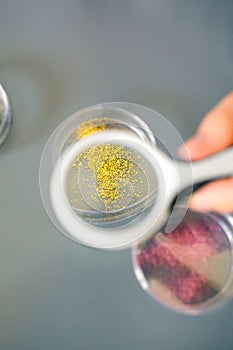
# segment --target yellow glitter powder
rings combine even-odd
[[[77,139],[80,139],[89,135],[102,131],[106,130],[106,125],[108,121],[109,123],[109,119],[104,117],[100,117],[102,118],[94,118],[86,121],[80,124],[76,132]]]
[[[141,179],[136,179],[138,172],[134,160],[134,154],[128,149],[122,146],[113,144],[102,144],[93,146],[87,149],[79,155],[72,167],[74,169],[80,169],[81,165],[85,167],[85,169],[92,178],[94,178],[96,188],[96,192],[99,198],[93,196],[92,200],[97,203],[100,199],[104,205],[106,210],[113,209],[118,209],[122,207],[122,202],[127,195],[127,190],[129,185],[140,180]],[[135,197],[140,197],[140,191],[138,187],[135,193]],[[89,184],[90,188],[94,184]]]

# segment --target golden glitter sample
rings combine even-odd
[[[102,131],[106,130],[107,127],[106,124],[109,123],[109,118],[101,117],[100,118],[96,118],[90,119],[86,121],[81,123],[76,131],[77,140],[78,139],[80,139],[89,135]]]
[[[130,148],[119,144],[106,143],[91,146],[78,155],[75,161],[67,171],[66,180],[66,186],[65,190],[67,198],[70,204],[74,209],[78,209],[81,213],[86,210],[94,210],[98,212],[113,212],[117,210],[123,210],[143,199],[148,195],[149,188],[146,172],[151,170],[149,162],[144,159],[141,154]],[[147,169],[145,172],[144,165]]]
[[[79,155],[75,163],[73,163],[72,168],[79,171],[79,178],[82,184],[82,193],[86,192],[85,198],[89,197],[88,203],[94,203],[94,207],[103,210],[121,209],[128,204],[127,202],[133,199],[128,197],[130,193],[133,192],[130,197],[136,197],[140,196],[140,190],[139,183],[143,182],[142,177],[140,177],[140,170],[135,161],[135,156],[134,152],[120,145],[110,144],[102,144],[100,145],[96,145],[89,148]],[[137,154],[138,161],[140,161],[141,156]],[[82,173],[82,181],[80,178]],[[132,186],[136,187],[133,190]]]

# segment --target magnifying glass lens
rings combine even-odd
[[[65,171],[66,175],[64,183],[64,191],[68,202],[78,216],[93,224],[99,225],[107,223],[116,223],[125,218],[129,218],[138,214],[155,199],[157,186],[157,180],[150,162],[137,150],[128,146],[122,141],[117,142],[97,143],[89,147],[87,147],[73,158]],[[155,195],[151,196],[152,192]]]

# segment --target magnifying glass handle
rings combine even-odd
[[[231,176],[233,176],[233,147],[232,147],[225,150],[214,155],[199,161],[193,163],[192,167],[193,183],[197,183],[209,180]]]
[[[197,184],[206,181],[210,181],[218,178],[222,178],[230,176],[233,176],[233,147],[230,148],[209,157],[192,163],[192,170],[190,173],[190,164],[183,162],[177,162],[178,169],[180,174],[181,190],[193,185],[193,184]]]

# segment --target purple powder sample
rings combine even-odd
[[[152,294],[165,302],[180,308],[182,305],[187,306],[194,306],[207,301],[217,295],[228,278],[230,269],[230,244],[223,229],[217,221],[209,215],[188,211],[184,219],[176,229],[170,233],[166,233],[162,231],[146,242],[143,247],[138,248],[137,253],[137,262],[149,284]]]

